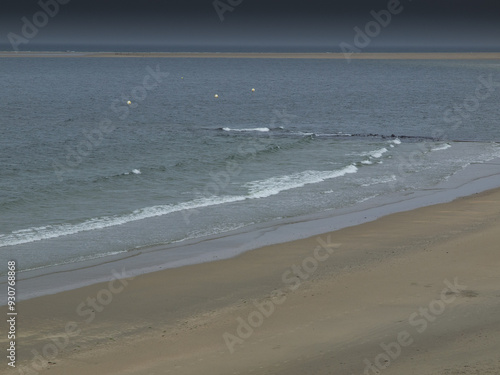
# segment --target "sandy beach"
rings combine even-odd
[[[492,1],[436,1],[272,2],[217,0],[164,2],[38,0],[29,2],[7,1],[2,9],[0,159],[0,327],[1,375],[500,375],[500,4]]]
[[[375,221],[302,240],[260,248],[231,259],[166,270],[129,278],[125,270],[120,270],[113,281],[20,302],[18,306],[17,369],[13,371],[5,365],[0,373],[95,374],[407,374],[500,374],[498,350],[500,343],[500,258],[499,253],[500,193],[498,189],[453,201],[386,216]],[[2,346],[8,344],[2,336]]]
[[[386,60],[402,60],[406,59],[425,60],[491,60],[500,59],[500,53],[496,52],[447,53],[443,52],[415,53],[354,53],[350,54],[338,53],[249,53],[228,52],[226,53],[198,52],[70,52],[54,52],[50,51],[24,52],[0,51],[0,57],[83,57],[106,58],[230,58],[285,59],[335,59]]]

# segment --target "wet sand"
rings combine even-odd
[[[94,285],[21,302],[18,306],[19,317],[17,345],[18,365],[25,373],[70,374],[286,374],[394,374],[500,374],[498,351],[500,341],[500,188],[453,201],[389,215],[374,221],[301,240],[260,248],[230,259],[176,268]],[[0,373],[12,373],[5,363]],[[119,270],[117,277],[127,277],[127,271]]]

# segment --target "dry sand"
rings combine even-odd
[[[355,53],[346,55],[342,53],[239,53],[229,52],[225,53],[201,52],[112,52],[24,52],[0,51],[0,57],[76,57],[129,58],[133,57],[140,58],[256,58],[279,59],[346,59],[374,59],[381,60],[404,59],[433,60],[467,60],[500,59],[500,53],[496,52],[444,53],[380,53]]]
[[[390,215],[372,222],[316,237],[254,250],[232,259],[156,272],[112,285],[112,301],[108,301],[110,285],[106,283],[21,302],[18,307],[18,369],[46,368],[39,373],[56,375],[105,374],[127,375],[178,374],[375,374],[377,363],[383,374],[500,374],[500,247],[500,190],[494,190],[451,202]],[[86,301],[90,298],[100,297],[105,306],[98,303],[93,320],[87,323],[92,316]],[[32,354],[45,352],[51,364]],[[223,338],[224,332],[232,344],[232,355]],[[0,373],[15,373],[3,363]],[[265,317],[257,308],[258,303],[267,307]],[[67,338],[65,330],[79,333]],[[62,349],[57,349],[51,338],[56,340]]]

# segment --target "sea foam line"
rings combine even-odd
[[[447,144],[442,145],[434,148],[430,150],[433,151],[438,151],[445,150],[452,147],[451,145],[447,143]]]
[[[375,159],[381,158],[384,153],[388,152],[388,149],[384,147],[379,149],[371,151],[359,153],[354,153],[349,155],[363,156],[367,156],[370,158],[377,158]]]
[[[265,127],[252,128],[236,129],[231,128],[227,127],[225,127],[221,130],[228,132],[232,131],[239,132],[249,132],[253,131],[262,132],[269,132],[270,130],[269,128]]]
[[[373,158],[381,158],[384,153],[388,152],[387,148],[382,148],[377,150],[371,151],[365,154],[365,156],[369,156]]]
[[[301,187],[310,184],[318,183],[330,179],[343,176],[347,174],[355,173],[359,170],[355,165],[350,165],[340,170],[328,171],[306,171],[284,176],[273,177],[265,180],[249,182],[244,186],[248,188],[251,195],[256,198],[262,198],[278,194],[283,191]]]
[[[77,224],[58,224],[18,230],[6,235],[0,235],[0,247],[11,246],[60,237],[93,230],[97,230],[154,217],[162,216],[181,211],[201,208],[251,199],[265,198],[279,193],[288,190],[319,182],[357,172],[357,168],[353,164],[342,169],[330,171],[306,171],[284,176],[274,177],[264,180],[250,182],[244,185],[248,188],[248,195],[228,196],[219,197],[215,196],[199,198],[193,200],[172,205],[159,205],[139,209],[122,216],[110,216],[93,218]]]

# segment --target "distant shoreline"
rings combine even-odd
[[[220,53],[208,52],[50,52],[46,51],[26,52],[0,51],[0,57],[8,58],[15,57],[83,57],[106,58],[233,58],[290,59],[346,59],[347,56],[342,53],[263,53],[222,52]],[[438,53],[434,52],[404,53],[394,53],[354,53],[349,56],[349,59],[371,60],[400,60],[404,59],[427,60],[493,60],[500,59],[500,52],[474,52],[466,53],[462,52],[452,53],[448,52]]]

